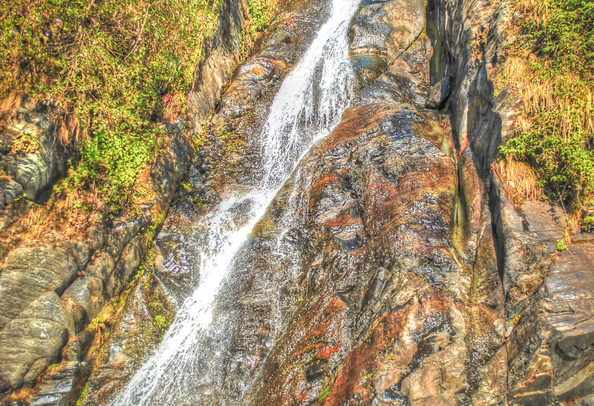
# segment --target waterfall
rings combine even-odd
[[[182,404],[195,386],[196,377],[201,376],[200,357],[204,357],[200,344],[201,336],[211,323],[213,302],[236,254],[283,184],[289,177],[302,157],[316,141],[330,133],[340,120],[343,112],[348,105],[354,86],[354,75],[349,61],[347,34],[350,22],[358,8],[360,0],[333,0],[330,18],[323,26],[299,63],[284,80],[271,106],[269,116],[259,139],[263,154],[262,179],[251,191],[245,191],[222,202],[195,227],[203,231],[200,267],[200,283],[194,292],[182,305],[159,347],[131,380],[122,394],[111,405],[159,405]]]

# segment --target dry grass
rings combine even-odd
[[[13,92],[6,97],[0,101],[0,119],[7,120],[15,116],[17,111],[21,105],[22,99],[22,95]]]
[[[511,56],[507,59],[501,76],[505,82],[521,100],[524,112],[518,121],[519,129],[523,132],[529,131],[535,122],[529,118],[546,111],[564,111],[568,113],[559,117],[553,125],[567,138],[570,133],[579,129],[586,132],[594,133],[594,119],[591,114],[593,103],[592,89],[587,89],[584,95],[585,105],[578,113],[573,107],[574,101],[570,98],[572,94],[585,92],[583,88],[577,84],[583,80],[579,75],[564,73],[563,78],[567,85],[565,95],[560,97],[558,91],[555,95],[556,80],[545,79],[529,68],[528,63],[538,58],[530,49],[523,49],[519,55]],[[551,16],[549,2],[545,0],[519,0],[515,9],[517,14],[523,15],[523,19],[529,19],[541,24],[547,21]],[[514,36],[521,36],[520,26],[513,26]],[[548,70],[551,60],[544,60],[544,68]]]
[[[549,4],[547,1],[539,0],[519,0],[516,5],[515,12],[524,15],[531,15],[534,19],[540,23],[544,21],[550,17]]]
[[[588,113],[592,110],[593,102],[593,97],[591,88],[586,92],[585,97],[586,104],[578,113],[573,108],[574,102],[570,96],[572,88],[576,93],[584,90],[577,86],[581,79],[576,75],[564,75],[569,92],[564,96],[555,93],[555,83],[533,74],[527,64],[533,54],[528,54],[526,58],[517,57],[510,57],[504,66],[503,73],[506,85],[510,87],[516,96],[520,98],[524,114],[519,116],[517,122],[519,131],[527,132],[534,128],[534,116],[550,111],[565,111],[569,114],[559,115],[554,124],[555,128],[566,138],[579,128],[587,132],[594,132],[594,118]]]
[[[536,186],[538,178],[534,170],[526,164],[514,161],[510,156],[506,161],[501,160],[495,164],[493,169],[495,173],[503,183],[503,188],[508,196],[513,199],[517,204],[525,201],[531,201],[539,199],[543,194],[543,189]]]
[[[527,188],[524,183],[532,179],[546,189],[546,195],[553,199],[563,200],[571,212],[579,209],[583,202],[591,197],[594,186],[594,161],[590,151],[594,150],[594,127],[593,106],[594,80],[589,53],[593,45],[585,39],[592,35],[592,13],[584,3],[579,1],[572,6],[557,0],[519,0],[514,11],[515,18],[508,28],[506,36],[510,38],[506,58],[494,78],[496,89],[508,88],[512,96],[518,100],[514,135],[500,150],[505,159],[501,172],[515,184],[520,184],[519,194],[528,198],[537,188]],[[519,160],[534,167],[534,172],[528,173],[525,168],[516,168]]]

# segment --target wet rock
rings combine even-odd
[[[251,243],[242,250],[215,308],[215,324],[204,351],[221,355],[208,364],[208,372],[198,380],[195,401],[199,403],[208,399],[236,399],[248,383],[248,404],[279,404],[314,401],[324,389],[328,404],[344,404],[355,399],[362,404],[370,404],[374,398],[386,400],[407,399],[414,404],[455,404],[469,386],[466,360],[470,354],[465,339],[483,328],[472,330],[466,318],[470,309],[463,305],[471,290],[459,283],[461,276],[471,271],[462,266],[451,244],[450,227],[455,194],[454,182],[456,171],[444,133],[439,131],[439,116],[430,116],[405,108],[377,104],[348,110],[334,133],[319,143],[300,165],[293,180],[289,181],[255,231]],[[499,287],[496,265],[481,267],[485,278]],[[485,324],[492,324],[493,316],[479,316]],[[275,331],[268,326],[286,322],[284,328]],[[290,255],[277,257],[275,246]],[[490,291],[480,295],[490,305]],[[274,308],[280,314],[271,319],[269,310]],[[216,365],[232,365],[233,369],[221,370]],[[303,203],[294,206],[282,199]],[[297,262],[290,262],[293,257],[303,258]]]
[[[132,290],[122,318],[110,333],[109,341],[104,344],[106,349],[96,362],[96,366],[89,378],[88,395],[84,400],[86,405],[107,404],[131,377],[131,373],[138,368],[140,364],[157,344],[160,338],[159,332],[153,324],[153,318],[149,312],[150,303],[142,292],[142,284],[139,284]]]
[[[451,90],[451,81],[452,79],[448,76],[446,76],[433,86],[425,103],[425,107],[432,109],[439,109],[443,108],[446,102]]]
[[[51,375],[51,379],[44,380],[38,387],[38,392],[32,396],[29,401],[31,406],[45,406],[62,405],[64,400],[71,391],[72,391],[74,382],[79,367],[79,363],[75,361],[70,361],[72,362],[65,363],[53,368],[48,374]]]
[[[423,2],[416,0],[393,0],[388,2],[364,4],[352,23],[350,35],[350,51],[353,67],[361,83],[365,85],[370,83],[389,67],[418,37],[424,27],[424,15]]]

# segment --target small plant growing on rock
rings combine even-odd
[[[569,248],[563,239],[558,239],[556,243],[556,249],[559,251],[563,251]]]
[[[594,225],[594,215],[590,214],[583,219],[582,226],[582,230],[587,231],[589,231]]]
[[[36,152],[39,148],[40,144],[38,140],[34,135],[27,132],[24,132],[17,136],[16,140],[12,144],[11,152],[15,154],[22,153],[32,153]]]
[[[154,325],[157,329],[159,332],[163,332],[169,325],[169,324],[167,320],[164,316],[160,315],[156,315],[154,318]]]
[[[189,181],[185,180],[181,182],[181,187],[182,185],[183,189],[189,192],[190,191],[193,189],[193,186]]]
[[[321,401],[327,398],[331,393],[331,389],[332,388],[328,387],[321,392],[319,396],[319,400]]]

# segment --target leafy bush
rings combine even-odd
[[[503,76],[506,84],[511,85],[523,101],[517,135],[499,149],[502,154],[528,163],[534,167],[540,178],[539,186],[545,187],[550,197],[562,199],[577,209],[582,208],[582,199],[594,193],[594,105],[592,98],[594,91],[594,2],[587,0],[521,0],[518,7],[523,16],[519,24],[520,30],[516,40],[511,45],[512,60]]]

